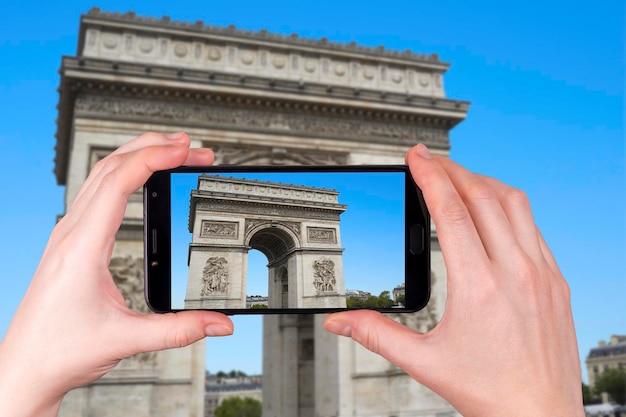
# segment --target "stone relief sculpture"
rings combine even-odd
[[[109,269],[112,275],[113,279],[124,298],[129,308],[140,313],[149,313],[150,311],[145,301],[143,293],[144,281],[143,258],[135,258],[130,255],[123,257],[113,257],[110,262]],[[157,352],[149,352],[136,355],[128,359],[122,364],[117,366],[122,368],[130,366],[145,365],[152,366],[156,365]]]
[[[307,228],[308,234],[308,241],[312,242],[329,243],[336,243],[337,239],[336,240],[335,230],[327,228],[315,228],[311,227]]]
[[[211,222],[206,220],[202,222],[201,229],[201,236],[233,238],[237,238],[238,234],[238,224],[229,222]]]
[[[125,257],[113,257],[110,262],[109,268],[115,283],[120,290],[129,308],[141,313],[148,313],[149,309],[144,299],[143,282],[144,275],[143,268],[143,258],[134,258],[129,255]]]
[[[210,257],[206,263],[203,272],[203,287],[201,291],[201,295],[202,297],[214,295],[227,294],[230,286],[228,272],[228,261],[223,257]]]
[[[318,292],[331,292],[335,290],[336,281],[334,268],[335,264],[333,260],[323,257],[313,262],[314,276],[314,285]]]

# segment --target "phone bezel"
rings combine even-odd
[[[334,166],[260,166],[218,165],[197,167],[185,166],[174,169],[155,172],[143,186],[144,205],[144,289],[147,305],[153,311],[159,313],[183,311],[171,308],[171,227],[170,174],[175,173],[202,173],[217,174],[240,173],[266,173],[270,172],[289,173],[293,172],[318,173],[340,172],[367,173],[399,172],[404,173],[405,193],[405,308],[380,308],[375,310],[389,313],[414,312],[423,309],[427,304],[430,298],[430,217],[420,189],[415,183],[406,165],[356,165]],[[325,313],[354,310],[354,308],[305,308],[273,309],[208,309],[231,315],[238,314],[298,314]]]

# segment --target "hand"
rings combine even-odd
[[[447,158],[432,156],[424,145],[419,145],[408,152],[407,159],[412,175],[422,191],[437,230],[448,275],[448,295],[445,313],[436,327],[426,334],[416,332],[376,312],[364,310],[338,313],[328,316],[325,322],[326,329],[334,333],[351,337],[368,349],[381,355],[404,370],[411,376],[443,397],[464,416],[583,416],[580,368],[568,286],[534,222],[526,195],[494,179],[470,173]]]
[[[56,415],[62,399],[69,390],[93,381],[112,369],[120,360],[138,353],[185,346],[205,337],[231,334],[234,328],[230,319],[219,313],[193,311],[160,315],[154,314],[142,315],[129,309],[114,283],[108,268],[117,230],[122,222],[128,197],[144,183],[154,171],[172,168],[182,165],[210,165],[213,161],[213,152],[206,149],[189,149],[189,137],[183,133],[168,135],[147,133],[124,145],[96,164],[67,213],[54,229],[37,270],[0,347],[0,410],[7,416],[43,416]]]

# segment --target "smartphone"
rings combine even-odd
[[[430,296],[430,219],[421,193],[405,165],[370,166],[222,166],[186,167],[154,173],[144,186],[145,294],[148,307],[159,313],[192,309],[214,310],[229,314],[314,313],[337,311],[356,308],[368,308],[386,312],[411,312],[425,308]]]

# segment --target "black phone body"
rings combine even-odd
[[[420,191],[405,165],[360,166],[224,166],[184,167],[154,173],[144,186],[144,226],[145,296],[150,309],[159,313],[192,309],[205,309],[231,314],[307,313],[329,312],[357,308],[370,308],[385,312],[411,312],[424,308],[430,297],[430,218]]]

